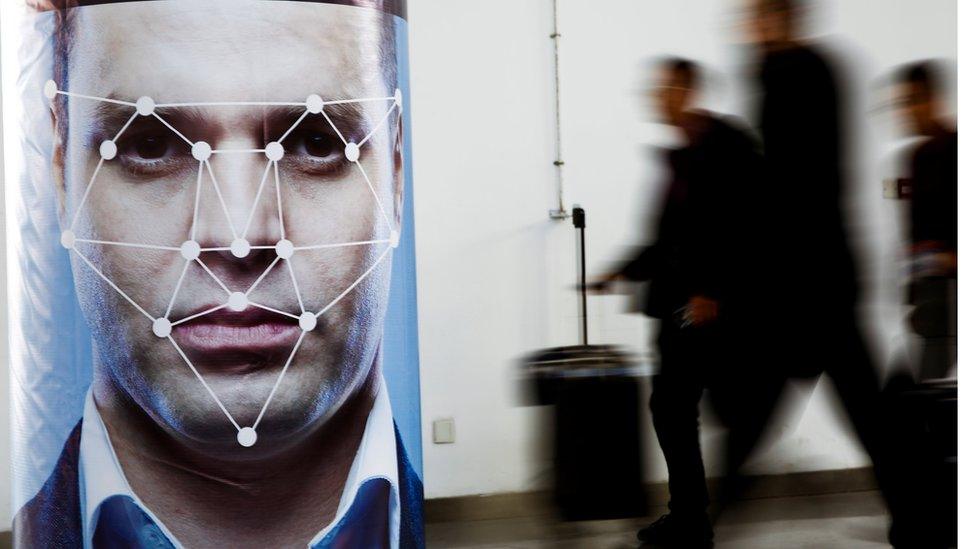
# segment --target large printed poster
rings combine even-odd
[[[177,1],[29,2],[20,29],[17,117],[4,122],[18,125],[19,174],[7,180],[8,221],[14,469],[15,544],[19,547],[423,547],[423,525],[405,18],[403,2],[379,1]]]

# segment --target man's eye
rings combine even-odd
[[[162,176],[184,167],[193,160],[186,145],[165,128],[160,130],[133,132],[129,135],[123,135],[117,143],[119,160],[120,164],[133,175],[146,176]]]
[[[130,154],[140,160],[158,160],[167,156],[171,148],[171,139],[165,135],[145,135],[137,138],[130,144]]]
[[[338,138],[322,132],[316,131],[307,131],[298,136],[296,151],[299,154],[305,154],[312,157],[321,158],[326,158],[340,152],[341,148]]]

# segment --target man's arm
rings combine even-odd
[[[690,298],[687,308],[688,319],[696,326],[713,320],[718,316],[721,303],[728,300],[739,284],[735,273],[740,272],[744,261],[743,252],[749,248],[753,239],[751,227],[759,224],[762,212],[756,211],[756,202],[750,198],[761,183],[761,160],[756,142],[746,131],[731,123],[723,127],[709,150],[710,169],[706,171],[700,184],[694,213],[695,219],[691,227],[692,236],[686,271]]]
[[[615,272],[622,278],[631,281],[648,281],[652,276],[656,262],[657,250],[656,245],[651,244],[644,247],[630,260],[621,265]]]
[[[607,292],[611,283],[617,281],[630,281],[637,282],[650,280],[655,259],[655,245],[651,244],[644,247],[631,259],[624,262],[617,267],[589,282],[587,286],[590,291],[599,292]]]

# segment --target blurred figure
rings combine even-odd
[[[847,180],[847,134],[842,114],[845,108],[840,74],[818,46],[803,39],[803,24],[808,2],[801,0],[755,0],[751,12],[752,39],[759,52],[759,126],[769,172],[766,205],[777,224],[768,230],[777,253],[776,266],[771,274],[779,294],[774,299],[781,304],[778,317],[815,316],[815,320],[847,320],[857,298],[857,279],[841,207]],[[810,373],[818,372],[823,366],[809,364]],[[856,331],[853,325],[844,325],[852,336]]]
[[[862,336],[855,308],[858,296],[857,276],[842,212],[847,180],[844,86],[837,70],[819,47],[804,38],[804,21],[810,2],[800,0],[752,0],[750,8],[751,38],[759,53],[759,123],[768,173],[763,207],[772,217],[765,241],[758,243],[771,253],[766,290],[755,305],[767,315],[761,333],[766,347],[755,350],[771,378],[761,393],[749,394],[750,386],[742,387],[740,398],[750,404],[751,417],[730,434],[729,472],[734,475],[763,431],[778,397],[767,389],[792,377],[830,376],[857,435],[873,461],[880,486],[893,516],[891,539],[896,547],[936,547],[920,535],[924,525],[908,509],[917,503],[903,496],[898,477],[902,467],[893,459],[891,429],[883,423],[884,411],[879,378]]]
[[[911,328],[924,340],[918,376],[920,380],[946,378],[955,362],[955,340],[953,316],[955,297],[957,234],[958,138],[954,122],[945,116],[938,68],[934,62],[916,62],[903,67],[896,72],[893,83],[894,103],[910,135],[922,137],[923,141],[913,149],[910,160],[911,202],[911,243],[912,279],[909,290],[909,303],[915,307],[911,317]]]
[[[704,389],[711,384],[714,371],[728,367],[721,353],[725,325],[738,307],[734,246],[742,245],[734,235],[735,217],[744,213],[733,204],[742,187],[753,183],[757,156],[754,143],[735,123],[714,114],[693,108],[699,90],[700,70],[692,60],[668,59],[657,65],[657,85],[651,96],[663,122],[679,131],[686,144],[666,154],[671,176],[657,221],[656,241],[602,280],[651,281],[644,312],[660,320],[657,344],[661,359],[660,372],[653,377],[653,391],[650,404],[655,429],[669,470],[670,512],[637,534],[642,542],[686,548],[711,547],[713,534],[707,514],[708,498],[699,440],[699,405]]]

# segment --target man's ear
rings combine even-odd
[[[394,178],[393,195],[394,221],[396,230],[400,233],[402,225],[402,215],[404,204],[404,190],[405,184],[404,177],[403,138],[404,140],[403,119],[402,114],[400,114],[397,120],[394,137],[393,164]]]

